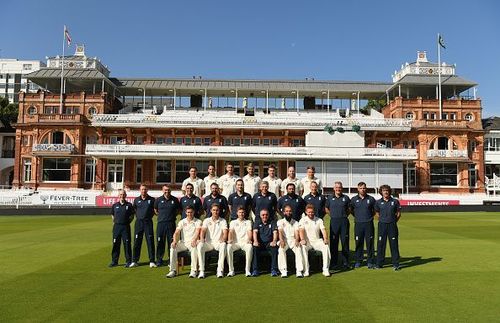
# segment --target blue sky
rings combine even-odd
[[[316,80],[358,80],[391,81],[391,74],[404,63],[415,61],[417,50],[427,50],[429,60],[437,61],[436,35],[439,31],[444,37],[447,47],[442,53],[442,61],[457,64],[457,75],[479,83],[478,94],[483,100],[483,117],[500,114],[500,40],[500,1],[476,1],[355,1],[294,1],[253,0],[249,1],[196,1],[192,0],[174,1],[105,1],[87,0],[83,2],[72,1],[2,0],[2,36],[0,56],[6,58],[40,59],[61,53],[63,24],[67,24],[74,42],[85,44],[87,55],[99,57],[111,70],[112,75],[120,77],[189,77],[199,75],[205,78],[266,79],[302,79],[313,76]]]

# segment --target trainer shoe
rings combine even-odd
[[[368,263],[367,266],[368,269],[373,269],[374,265],[370,263]]]
[[[288,276],[286,271],[281,271],[281,278],[287,278]]]
[[[303,272],[301,272],[300,271],[296,273],[296,278],[302,278],[305,276],[301,273]]]
[[[304,276],[305,277],[309,277],[310,276],[309,271],[304,271],[303,277]]]
[[[357,262],[354,264],[354,268],[356,269],[361,267],[361,263]]]
[[[223,272],[222,271],[218,271],[216,276],[218,277],[216,278],[223,278]]]
[[[278,272],[276,270],[272,270],[271,272],[271,276],[274,277],[275,277],[279,276]]]
[[[204,271],[200,271],[198,277],[200,279],[204,279],[205,277]]]
[[[231,277],[235,276],[235,272],[233,271],[229,271],[227,275],[227,277]]]
[[[156,266],[155,262],[150,262],[149,265],[150,268],[157,268],[157,264]]]
[[[254,270],[251,275],[252,277],[256,277],[259,276],[259,272],[255,270]]]
[[[191,271],[188,277],[191,278],[196,278],[196,272],[195,271]]]
[[[107,266],[110,268],[118,266],[118,264],[114,262],[112,262]]]
[[[175,271],[171,271],[165,276],[168,278],[172,278],[176,276],[176,272]]]
[[[381,269],[383,268],[381,267],[383,266],[375,265],[371,268],[374,269],[378,269],[376,270]]]
[[[251,277],[252,275],[252,273],[248,271],[245,273],[246,278],[247,277]]]
[[[136,262],[132,262],[129,266],[130,268],[137,267],[138,267],[138,263]]]
[[[399,271],[401,269],[399,265],[395,265],[394,267],[393,265],[393,270],[395,271]]]
[[[331,275],[329,271],[330,270],[323,270],[323,273],[322,271],[323,276],[328,277],[332,276]]]
[[[126,268],[130,268],[131,267],[131,263],[126,263],[124,267]]]

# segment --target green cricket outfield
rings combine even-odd
[[[110,261],[112,224],[109,216],[0,216],[0,322],[88,322],[115,321],[128,322],[151,321],[198,322],[366,322],[485,322],[500,321],[500,213],[441,213],[404,213],[399,225],[402,271],[394,272],[390,266],[379,270],[360,269],[337,272],[327,279],[317,272],[305,279],[271,277],[266,275],[250,279],[241,274],[231,278],[216,279],[211,268],[207,279],[187,279],[188,267],[175,279],[165,279],[168,267],[154,268],[145,265],[127,269],[123,267],[106,268]],[[146,263],[147,251],[144,242],[141,262]],[[123,262],[123,248],[120,263]]]

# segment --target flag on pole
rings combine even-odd
[[[68,46],[70,46],[72,41],[71,37],[69,33],[69,31],[65,25],[64,27],[64,32],[66,41]]]
[[[443,37],[440,35],[438,35],[438,42],[439,46],[440,46],[445,49],[446,49],[445,43]]]

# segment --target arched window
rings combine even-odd
[[[458,148],[457,143],[456,145],[455,141],[450,138],[446,137],[442,136],[444,137],[439,137],[434,140],[431,146],[431,149],[438,150],[457,150]]]
[[[55,131],[46,135],[41,142],[43,144],[72,144],[72,142],[69,136],[63,132],[61,131]]]
[[[37,112],[37,110],[35,106],[30,106],[27,110],[27,114],[30,115],[35,115]]]

